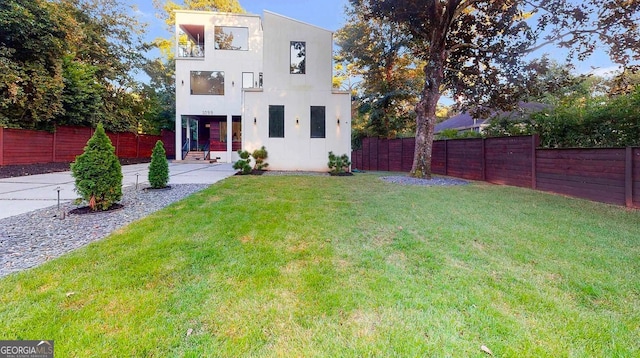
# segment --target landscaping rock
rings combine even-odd
[[[0,277],[38,265],[105,237],[117,229],[146,216],[209,186],[200,184],[188,184],[184,185],[172,185],[171,190],[137,190],[133,187],[123,188],[122,209],[88,215],[73,215],[68,212],[78,207],[70,203],[64,204],[59,211],[55,206],[16,216],[0,219]],[[66,212],[66,218],[60,218],[60,211]]]

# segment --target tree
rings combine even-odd
[[[111,206],[122,198],[122,175],[121,166],[113,146],[102,125],[99,123],[94,133],[85,146],[83,154],[79,155],[71,165],[72,174],[75,179],[76,190],[81,196],[85,200],[89,203],[89,207],[94,211],[101,210],[99,211],[108,210]]]
[[[416,144],[411,175],[417,177],[430,177],[436,106],[442,94],[446,93],[464,103],[477,105],[488,104],[494,107],[507,107],[517,101],[517,83],[523,63],[523,56],[551,44],[568,49],[568,59],[585,59],[599,47],[604,47],[613,61],[626,66],[633,59],[638,59],[640,52],[640,29],[637,25],[640,1],[588,0],[580,2],[563,0],[351,0],[352,5],[363,7],[366,17],[384,19],[398,24],[411,36],[412,52],[426,61],[424,68],[425,80],[420,99],[416,106]]]
[[[148,180],[152,188],[165,188],[169,180],[169,171],[168,162],[166,157],[166,153],[162,141],[158,140],[152,152],[151,162],[149,166]]]
[[[64,40],[65,32],[56,14],[55,5],[43,0],[5,0],[0,3],[0,80],[0,125],[22,128],[40,128],[49,127],[51,122],[63,112],[61,94],[64,87],[62,73],[62,56],[66,50]]]
[[[170,0],[165,1],[161,0],[153,0],[154,7],[162,12],[158,14],[158,17],[165,20],[169,31],[173,33],[173,28],[175,24],[175,12],[173,11],[180,10],[215,11],[237,13],[244,13],[245,11],[240,5],[237,0],[184,0],[182,5]]]
[[[144,46],[140,36],[144,30],[144,25],[140,23],[130,14],[123,0],[5,0],[0,3],[0,105],[0,125],[22,128],[51,129],[56,125],[70,124],[95,126],[99,121],[112,130],[136,131],[142,108],[138,83],[132,78],[132,72],[140,67]]]
[[[355,132],[377,137],[392,138],[404,132],[412,131],[415,120],[414,108],[418,98],[423,79],[419,71],[423,65],[408,49],[410,37],[395,23],[383,19],[373,18],[366,18],[356,5],[347,9],[347,24],[336,33],[336,42],[340,49],[336,59],[339,64],[339,75],[336,79],[338,84],[349,75],[363,78],[357,88],[355,122],[364,122],[361,131],[356,126]]]

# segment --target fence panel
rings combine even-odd
[[[119,145],[117,149],[117,153],[120,158],[137,158],[137,136],[133,133],[118,133],[118,141]]]
[[[166,153],[168,158],[175,158],[175,133],[167,130],[163,130],[162,129],[160,138],[163,142]]]
[[[377,155],[378,161],[377,166],[377,170],[382,171],[389,171],[389,139],[378,139],[378,148]]]
[[[365,170],[371,170],[370,153],[371,150],[370,145],[370,138],[367,138],[363,140],[362,159],[362,169]]]
[[[485,140],[485,180],[491,183],[524,187],[531,187],[532,183],[532,167],[534,143],[530,135],[525,137],[514,137],[490,138]]]
[[[442,140],[440,141],[434,141],[433,145],[432,154],[431,166],[433,174],[446,175],[447,171],[447,141]]]
[[[54,162],[71,162],[75,160],[76,156],[82,153],[87,142],[93,133],[93,129],[86,127],[78,127],[67,126],[63,127],[57,127],[55,132],[54,153]]]
[[[41,163],[45,163],[53,161],[53,136],[50,132],[41,131],[14,129],[9,129],[5,128],[3,141],[4,161],[4,165],[34,164]]]
[[[536,168],[537,189],[575,196],[592,200],[620,205],[625,205],[625,167],[626,149],[541,149],[537,151]]]
[[[154,147],[156,142],[159,140],[158,136],[145,135],[138,135],[138,156],[136,157],[143,158],[150,158]]]
[[[447,160],[446,165],[448,175],[473,180],[483,180],[482,169],[483,171],[482,165],[483,161],[482,154],[483,139],[465,139],[463,140],[452,140],[447,143]]]
[[[410,172],[412,168],[415,149],[415,138],[401,138],[402,144],[402,171],[406,172]]]
[[[0,166],[5,165],[4,160],[4,128],[2,127],[0,127]]]
[[[398,172],[402,171],[403,163],[402,164],[403,156],[403,143],[402,139],[388,140],[388,159],[389,171],[393,171]]]

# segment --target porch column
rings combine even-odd
[[[182,160],[182,120],[181,115],[180,115],[176,113],[175,124],[175,159],[178,160]]]
[[[227,131],[226,135],[227,139],[227,151],[226,156],[227,154],[226,162],[231,164],[232,160],[232,151],[233,153],[232,144],[233,146],[232,140],[233,128],[232,119],[232,115],[228,114],[227,117]]]

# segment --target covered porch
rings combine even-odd
[[[242,147],[242,126],[241,116],[237,115],[181,115],[179,123],[176,123],[176,148],[182,148],[181,155],[176,156],[176,160],[195,160],[227,162],[231,162],[237,160],[237,156],[236,152]]]

